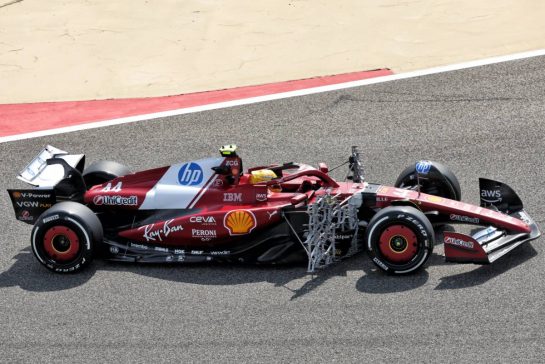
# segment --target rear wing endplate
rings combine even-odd
[[[48,164],[47,160],[55,158],[63,159],[69,166],[81,172],[83,171],[85,160],[85,156],[82,154],[69,154],[62,150],[49,145],[48,145],[18,174],[17,178],[24,182],[36,187],[43,188],[52,188],[61,180],[65,177],[65,171],[62,165],[58,164]]]

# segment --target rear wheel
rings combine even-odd
[[[400,188],[406,188],[415,189],[420,181],[420,191],[424,193],[459,201],[461,200],[461,188],[458,180],[453,172],[446,166],[437,162],[430,161],[431,166],[430,171],[425,174],[427,175],[421,175],[417,179],[416,172],[416,166],[413,165],[406,168],[401,172],[396,181],[394,186]]]
[[[126,175],[132,172],[125,166],[117,162],[113,161],[100,161],[92,164],[84,170],[83,175],[84,180],[88,189],[95,185],[102,184],[111,180],[118,177]]]
[[[407,206],[391,206],[382,210],[373,217],[369,223],[366,232],[367,251],[374,264],[385,272],[395,274],[405,274],[413,272],[422,267],[432,253],[434,244],[434,233],[431,223],[422,212],[413,207]]]
[[[38,219],[33,229],[31,239],[32,251],[40,263],[50,270],[60,273],[66,273],[75,272],[82,269],[92,261],[96,245],[102,241],[102,226],[96,215],[86,206],[73,202],[61,202],[43,213]]]

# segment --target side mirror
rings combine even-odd
[[[227,175],[231,174],[231,170],[229,167],[225,166],[216,166],[218,167],[214,167],[210,168],[217,174],[222,175]]]
[[[325,163],[321,162],[320,164],[319,162],[318,168],[320,171],[327,174],[329,172],[329,168],[328,167]]]

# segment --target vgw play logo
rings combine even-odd
[[[185,163],[180,169],[178,175],[178,180],[181,185],[188,186],[193,186],[201,184],[203,180],[203,173],[202,169],[198,164],[194,163]]]

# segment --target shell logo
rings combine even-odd
[[[381,186],[378,190],[377,192],[383,193],[384,194],[388,192],[389,192],[390,188],[385,186]]]
[[[230,235],[238,235],[249,234],[257,225],[255,216],[252,212],[245,210],[235,210],[226,214],[224,218],[224,225],[229,231]]]
[[[14,192],[13,195],[13,197],[17,199],[21,197],[21,193],[19,192]]]
[[[427,199],[429,202],[439,203],[443,201],[444,200],[440,197],[436,196],[431,195],[433,196],[428,196]]]

